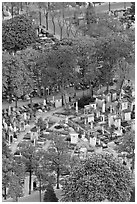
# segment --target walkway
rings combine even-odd
[[[25,131],[20,133],[18,137],[17,141],[11,144],[11,150],[13,154],[16,152],[17,146],[23,139],[24,135],[26,134],[35,126],[34,123],[30,125]],[[53,113],[59,112],[63,110],[63,107],[57,109],[55,109],[51,111],[44,113],[39,113],[37,114],[38,116],[43,118],[44,119],[49,118],[47,117],[51,117],[57,121],[59,121],[59,117],[53,116]]]

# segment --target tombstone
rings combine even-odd
[[[71,139],[71,144],[77,144],[78,140],[78,133],[74,133],[76,132],[72,133],[74,132],[70,133]]]
[[[48,130],[49,126],[49,121],[47,119],[46,123],[46,127]]]
[[[56,99],[55,102],[55,107],[57,108],[62,107],[62,99]]]
[[[105,113],[105,102],[103,100],[102,109],[102,113]]]
[[[101,122],[105,122],[105,115],[101,115]]]
[[[11,106],[9,106],[8,110],[8,114],[10,117],[11,113]]]
[[[20,129],[21,133],[23,131],[25,131],[25,123],[26,122],[22,121],[20,123]]]
[[[110,113],[114,112],[113,111],[112,105],[110,105]]]
[[[44,106],[46,106],[46,100],[44,98],[43,105]]]
[[[78,102],[76,100],[76,113],[78,113]]]
[[[115,121],[115,125],[120,131],[121,125],[121,118],[116,118]]]
[[[103,135],[105,130],[103,124],[102,126],[102,133]]]
[[[95,147],[96,143],[96,137],[90,137],[90,145],[94,147]]]
[[[82,160],[86,159],[87,153],[87,148],[83,147],[84,148],[80,148],[80,151],[79,158]]]
[[[68,124],[68,117],[65,118],[65,123]]]
[[[84,121],[85,125],[87,124],[87,119],[86,117]]]
[[[129,111],[127,112],[125,112],[125,116],[124,116],[126,121],[130,121],[131,119],[131,112]]]
[[[93,121],[91,121],[91,129],[93,129]]]
[[[89,124],[92,120],[94,123],[94,114],[90,114],[89,116],[88,114],[88,122]]]
[[[108,124],[110,128],[113,123],[114,125],[114,120],[112,115],[108,115]]]
[[[128,102],[126,101],[124,102],[122,102],[121,105],[122,111],[128,109]]]

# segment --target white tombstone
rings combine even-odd
[[[86,159],[87,153],[87,148],[83,147],[84,148],[80,148],[80,153],[79,158],[83,160],[84,159]]]
[[[11,113],[11,106],[9,106],[8,110],[8,114],[10,117]]]
[[[55,107],[57,108],[62,107],[62,99],[56,99],[55,102]]]
[[[44,98],[43,105],[44,107],[46,104],[46,100]]]
[[[49,124],[47,120],[46,125],[47,130],[49,128]]]
[[[128,109],[128,102],[126,101],[124,102],[122,102],[121,106],[122,110],[124,110]]]
[[[112,105],[110,105],[110,113],[112,113],[112,112],[113,108],[112,110]]]
[[[52,101],[53,99],[53,104],[55,102],[55,98],[54,95]]]
[[[101,115],[101,122],[105,122],[105,115]]]
[[[114,120],[112,115],[108,115],[108,124],[110,128],[113,123],[114,125]]]
[[[93,121],[91,121],[91,129],[93,129]]]
[[[102,126],[102,133],[103,135],[105,130],[103,124]]]
[[[78,133],[74,133],[76,132],[72,133],[74,132],[70,133],[71,140],[71,144],[77,144],[78,140]]]
[[[126,121],[130,121],[131,119],[131,112],[126,112],[125,115],[125,119]]]
[[[105,102],[103,102],[102,105],[102,113],[105,113]]]
[[[119,130],[121,127],[121,118],[116,118],[115,121],[115,125]]]
[[[90,114],[89,116],[88,114],[88,123],[92,122],[90,121],[94,122],[94,114]]]
[[[76,113],[78,113],[78,102],[76,100]]]
[[[24,120],[28,119],[27,118],[26,112],[24,112]]]
[[[90,137],[90,145],[94,147],[95,147],[96,143],[96,137],[92,137],[94,138]]]
[[[118,94],[114,93],[112,95],[113,100],[116,100],[117,95]]]
[[[107,102],[111,102],[111,95],[110,92],[107,96]]]
[[[65,118],[65,123],[68,124],[68,117]]]
[[[85,125],[87,124],[87,120],[86,117],[84,121]]]

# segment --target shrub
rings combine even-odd
[[[58,202],[58,198],[57,198],[53,188],[51,185],[48,185],[44,194],[43,202]]]

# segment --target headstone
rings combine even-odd
[[[43,105],[44,106],[46,106],[46,100],[44,98]]]
[[[93,121],[91,121],[91,129],[93,129]]]
[[[78,113],[78,102],[76,100],[76,113]]]
[[[68,124],[68,117],[65,118],[65,123]]]
[[[131,119],[131,112],[126,112],[125,115],[125,119],[126,121],[130,121]]]
[[[94,147],[95,147],[96,143],[96,137],[90,137],[90,145]]]
[[[77,133],[73,132],[75,133],[70,133],[71,139],[71,144],[77,144],[78,140],[78,133]]]
[[[62,99],[56,99],[55,102],[55,107],[57,108],[62,107]]]
[[[105,102],[103,102],[102,105],[102,113],[105,113]]]

